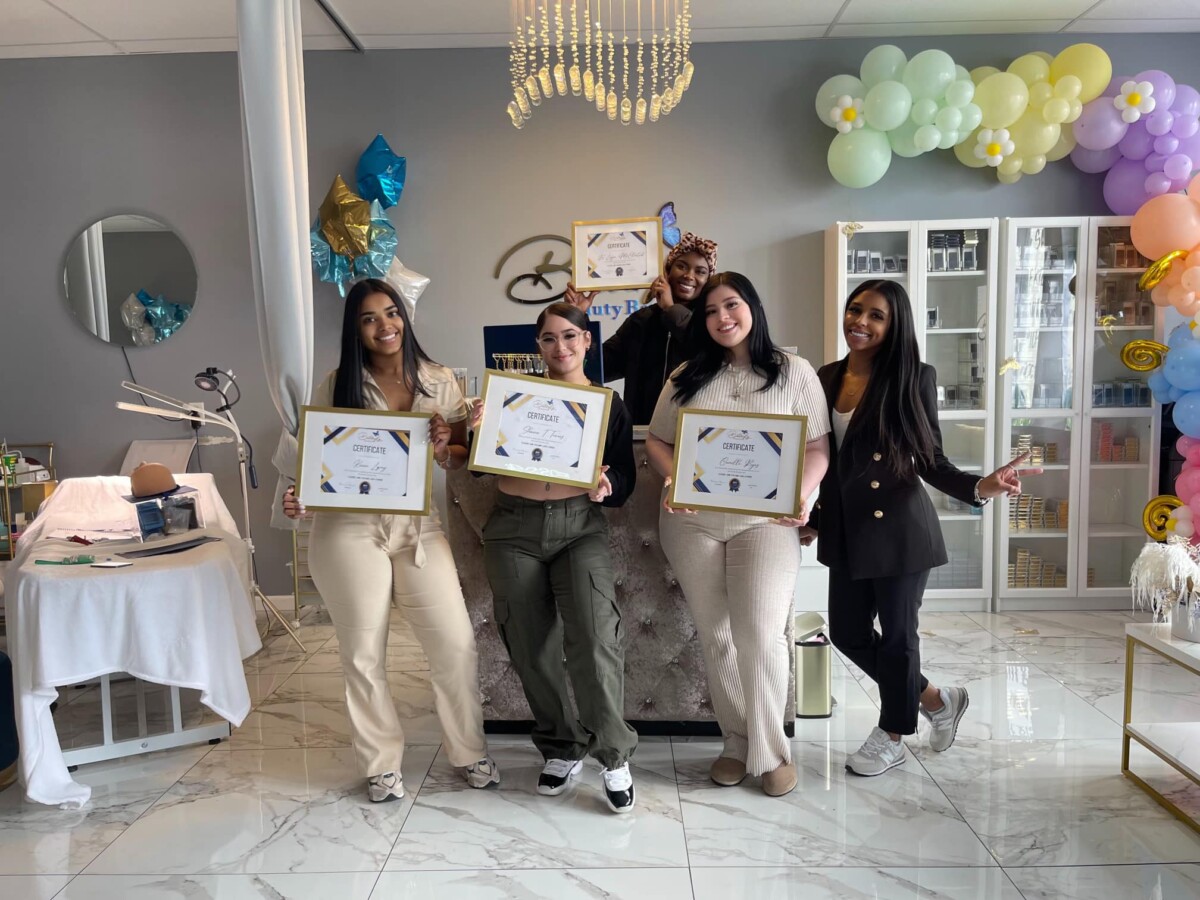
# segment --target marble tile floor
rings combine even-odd
[[[497,789],[471,791],[443,755],[425,658],[403,622],[395,620],[389,646],[389,680],[407,732],[403,802],[368,805],[350,747],[336,638],[322,610],[310,608],[303,619],[307,653],[277,635],[246,667],[254,709],[230,741],[85,766],[75,774],[95,790],[90,807],[70,812],[25,803],[16,787],[0,793],[0,898],[28,898],[222,898],[618,898],[721,900],[732,898],[958,898],[1127,900],[1200,898],[1200,838],[1119,774],[1125,613],[924,614],[921,629],[926,672],[935,682],[965,684],[972,698],[955,746],[943,755],[929,751],[922,727],[905,764],[875,779],[847,773],[844,762],[878,720],[878,689],[836,653],[832,683],[838,703],[832,719],[798,721],[792,747],[800,784],[787,798],[766,798],[753,778],[733,789],[715,786],[706,771],[720,746],[709,738],[644,738],[633,763],[639,803],[633,816],[614,816],[603,805],[598,765],[589,761],[577,786],[555,799],[535,793],[541,759],[525,737],[490,738],[504,780]],[[1157,721],[1200,721],[1200,681],[1145,655],[1135,660],[1135,710]],[[99,697],[95,686],[63,688],[55,721],[65,744],[84,745],[99,735]],[[1200,791],[1148,753],[1134,752],[1134,769],[1192,812],[1200,814]],[[118,727],[135,714],[135,687],[127,682],[113,686]],[[150,685],[145,692],[148,727],[166,725],[165,692]],[[211,715],[186,691],[183,716],[191,722]]]

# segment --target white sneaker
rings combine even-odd
[[[579,775],[583,766],[582,760],[568,760],[552,758],[547,760],[538,781],[537,790],[539,794],[550,796],[556,796],[562,793],[568,786],[571,780]]]
[[[958,725],[969,704],[969,698],[966,689],[961,687],[939,688],[939,694],[944,706],[932,713],[928,712],[922,707],[919,712],[931,724],[930,745],[932,750],[939,752],[949,749],[954,742]]]
[[[404,793],[401,774],[394,772],[389,772],[378,775],[368,777],[368,792],[370,801],[374,803],[386,802],[403,799]]]
[[[877,776],[904,762],[906,758],[906,752],[903,740],[893,741],[887,732],[876,726],[860,749],[848,758],[846,765],[849,770],[860,776]]]
[[[499,784],[500,776],[497,764],[490,756],[486,756],[473,765],[463,769],[464,776],[470,787],[479,789],[488,787],[492,784]]]
[[[602,769],[602,776],[607,805],[614,813],[624,813],[631,812],[635,803],[635,795],[633,782],[628,763],[614,769]]]

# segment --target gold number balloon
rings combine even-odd
[[[1189,253],[1184,250],[1175,250],[1166,254],[1151,264],[1139,278],[1137,286],[1140,291],[1149,290],[1158,285],[1167,276],[1174,260],[1185,258]]]
[[[1169,347],[1161,343],[1145,339],[1137,339],[1129,342],[1123,347],[1120,356],[1126,367],[1134,371],[1141,372],[1152,371],[1162,365]]]
[[[1157,541],[1165,540],[1168,532],[1167,525],[1174,510],[1183,506],[1183,502],[1179,497],[1172,495],[1159,495],[1146,504],[1143,511],[1143,527],[1148,536]]]

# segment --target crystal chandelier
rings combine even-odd
[[[581,96],[610,119],[640,125],[667,115],[678,105],[692,80],[690,0],[568,0],[512,0],[513,37],[510,43],[510,72],[513,98],[506,107],[513,125],[520,129],[536,107],[556,94]]]

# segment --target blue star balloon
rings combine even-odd
[[[371,222],[368,234],[369,242],[367,253],[359,256],[354,260],[352,268],[355,277],[384,278],[387,274],[397,247],[398,240],[396,232],[383,210],[382,205],[377,201],[373,201]]]
[[[313,268],[320,280],[337,286],[341,295],[345,295],[345,285],[351,277],[351,262],[347,257],[333,252],[328,242],[323,235],[319,221],[313,223],[310,233],[310,244]]]
[[[673,202],[669,201],[660,208],[659,215],[662,220],[662,230],[663,242],[668,246],[674,248],[681,239],[681,231],[677,224],[677,220]]]
[[[395,155],[383,135],[379,134],[361,155],[356,168],[356,181],[359,196],[370,201],[378,200],[385,210],[398,202],[404,187],[406,175],[406,158]]]

